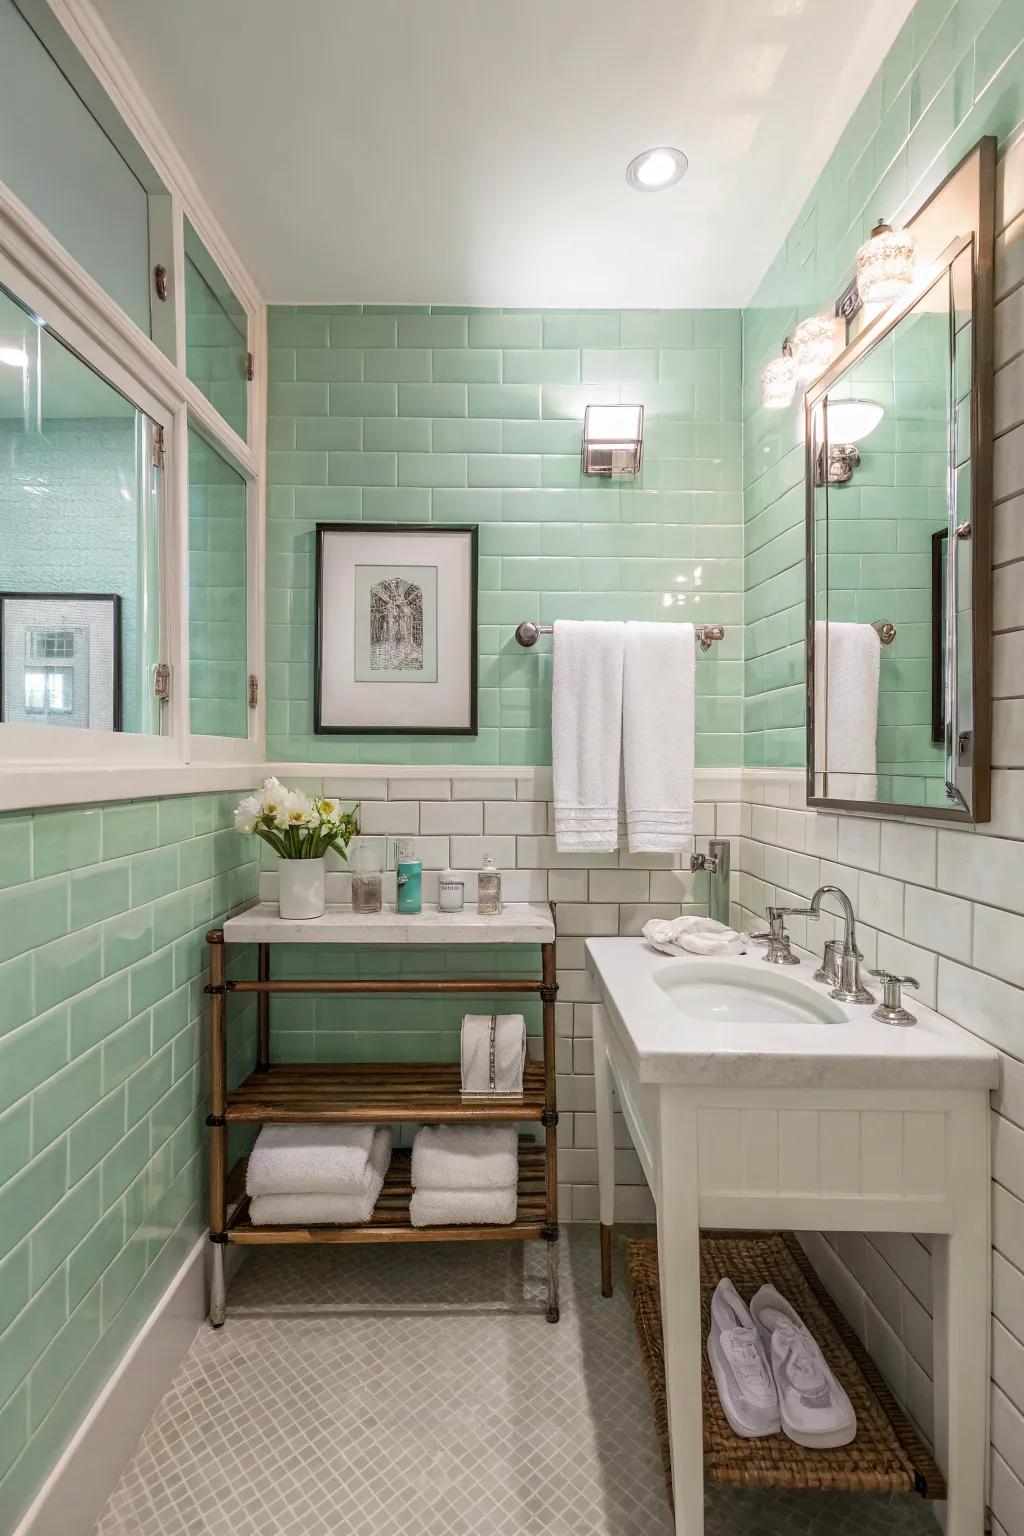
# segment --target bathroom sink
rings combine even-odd
[[[724,960],[689,958],[661,966],[652,978],[679,1014],[689,1023],[708,1025],[837,1025],[846,1021],[846,1012],[824,992],[765,966],[764,971],[751,972],[750,966]]]

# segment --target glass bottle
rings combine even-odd
[[[478,914],[482,916],[491,916],[500,914],[502,910],[501,873],[496,867],[493,857],[489,854],[484,857],[482,867],[478,877],[478,899],[477,906]]]
[[[381,911],[382,902],[382,862],[377,842],[370,839],[358,839],[353,842],[349,851],[349,860],[352,876],[352,906],[354,912],[373,913]]]

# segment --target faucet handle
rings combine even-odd
[[[792,954],[790,938],[785,929],[784,920],[792,909],[770,906],[765,909],[769,924],[769,931],[767,936],[767,949],[763,959],[770,963],[777,964],[799,964],[799,958]]]
[[[872,969],[870,974],[881,980],[883,985],[883,996],[878,1008],[873,1011],[872,1017],[886,1023],[903,1026],[914,1023],[917,1019],[902,1005],[901,986],[908,985],[918,990],[921,984],[911,976],[899,976],[884,969]]]

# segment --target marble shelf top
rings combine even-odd
[[[473,903],[456,913],[442,912],[434,905],[424,905],[421,914],[398,913],[393,906],[386,906],[378,913],[357,913],[349,906],[329,906],[320,918],[305,920],[282,920],[276,902],[261,902],[226,920],[222,929],[227,943],[440,944],[537,944],[554,942],[555,932],[551,913],[546,904],[507,903],[499,916],[481,916]]]

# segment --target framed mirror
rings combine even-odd
[[[905,297],[874,316],[806,393],[805,408],[807,557],[808,803],[815,806],[976,822],[988,819],[991,736],[990,626],[993,141],[983,140],[944,184],[958,188],[950,213],[962,226],[937,253],[935,206],[943,188],[926,205],[932,245]],[[955,182],[967,168],[978,194],[971,227],[963,228],[963,182]]]

